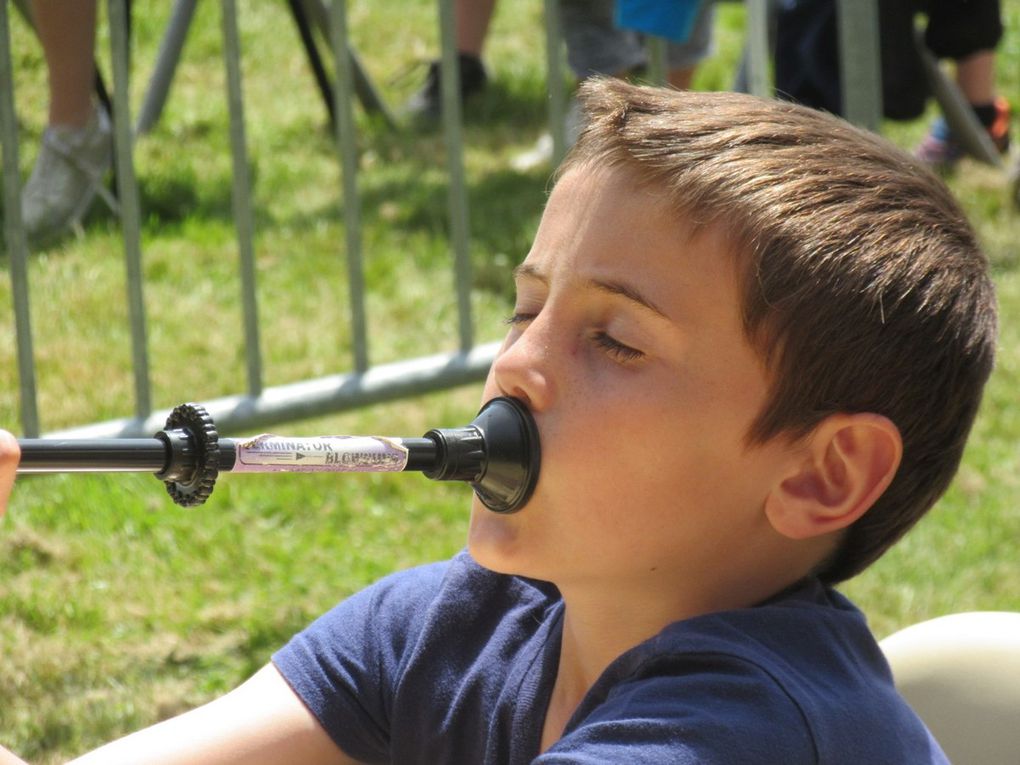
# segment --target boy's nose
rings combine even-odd
[[[554,396],[554,385],[551,373],[550,345],[544,340],[533,324],[501,351],[493,364],[493,378],[501,393],[522,400],[532,411],[539,412],[548,407]]]

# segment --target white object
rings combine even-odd
[[[897,688],[927,725],[954,765],[1020,765],[1020,612],[968,612],[940,617],[905,628],[881,641],[880,645],[891,666]]]

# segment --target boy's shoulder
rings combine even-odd
[[[493,572],[478,565],[465,550],[449,560],[412,567],[388,575],[342,601],[298,634],[276,658],[281,659],[300,645],[315,653],[330,657],[345,650],[375,651],[394,675],[400,676],[420,658],[429,657],[421,663],[433,671],[437,645],[443,647],[438,653],[449,658],[484,654],[484,645],[495,635],[508,642],[525,643],[535,638],[533,625],[545,621],[550,610],[562,606],[557,590],[551,584]]]
[[[686,743],[700,756],[711,754],[726,761],[860,763],[883,762],[946,763],[944,756],[922,723],[896,692],[888,666],[860,611],[849,600],[813,579],[753,608],[721,612],[674,623],[653,639],[626,653],[610,666],[585,700],[563,745],[597,745],[589,738],[610,720],[661,726],[661,735],[646,742],[652,747],[683,731]]]
[[[552,663],[553,636],[562,604],[552,585],[488,571],[462,552],[450,561],[409,569],[386,577],[338,605],[290,641],[272,661],[342,749],[359,760],[405,762],[530,762],[537,750],[541,691]],[[436,736],[436,730],[456,731],[456,735]],[[505,756],[508,747],[526,755]]]

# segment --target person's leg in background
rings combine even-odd
[[[997,94],[995,81],[996,49],[1003,35],[999,0],[974,0],[964,4],[930,2],[926,4],[929,19],[924,42],[937,58],[955,60],[957,84],[999,151],[1005,153],[1009,146],[1010,106],[1006,100]],[[950,168],[965,152],[944,119],[939,118],[917,148],[917,156],[930,164]]]
[[[557,6],[560,18],[560,27],[567,54],[567,63],[577,83],[596,74],[627,78],[640,72],[646,66],[646,52],[638,32],[618,28],[614,22],[615,0],[559,0]],[[533,148],[513,158],[513,168],[523,172],[546,166],[552,161],[553,144],[551,135],[547,132],[540,135]],[[565,118],[565,136],[568,147],[574,143],[581,129],[579,104],[571,97]]]
[[[593,75],[607,75],[624,78],[641,76],[647,66],[647,53],[643,36],[632,30],[618,28],[614,16],[615,0],[560,0],[563,35],[567,50],[568,63],[578,82]],[[687,89],[691,87],[698,63],[711,54],[714,11],[712,2],[703,2],[686,41],[680,43],[670,42],[667,47],[668,85],[680,89]],[[579,125],[568,123],[568,138],[571,144],[576,136]]]
[[[624,78],[640,76],[647,66],[647,54],[643,36],[635,31],[618,27],[615,18],[615,0],[562,0],[558,3],[563,39],[566,47],[568,64],[578,83],[591,76],[602,75]],[[698,63],[711,53],[713,10],[711,2],[704,2],[694,23],[689,39],[682,43],[670,43],[667,48],[668,84],[679,89],[689,89]],[[549,164],[552,157],[552,140],[550,135],[542,134],[532,149],[516,157],[512,163],[516,170],[526,171]],[[571,99],[566,118],[566,137],[568,145],[572,145],[581,131],[580,111],[576,101]]]
[[[95,40],[96,0],[34,0],[32,7],[34,21],[47,64],[49,93],[49,126],[81,128],[87,124],[94,110],[92,95],[94,79],[93,61]]]
[[[702,2],[688,39],[681,43],[670,43],[667,52],[667,58],[669,66],[668,79],[669,86],[686,91],[691,88],[698,64],[712,54],[712,34],[714,26],[714,4],[710,2]]]
[[[64,232],[70,226],[79,225],[102,183],[112,158],[112,134],[109,117],[93,100],[96,0],[35,0],[32,5],[33,20],[43,49],[47,67],[49,94],[48,122],[33,171],[22,193],[22,213],[30,239],[38,239]]]
[[[483,50],[497,0],[456,0],[454,5],[455,33],[460,79],[460,94],[462,102],[485,89],[489,78],[482,60]],[[425,83],[409,100],[405,106],[405,111],[408,117],[427,124],[437,122],[441,114],[440,63],[438,58],[430,62]]]

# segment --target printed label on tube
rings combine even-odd
[[[405,468],[408,460],[408,449],[393,439],[368,436],[326,436],[307,438],[293,438],[268,434],[262,434],[237,443],[234,472],[399,472]]]

